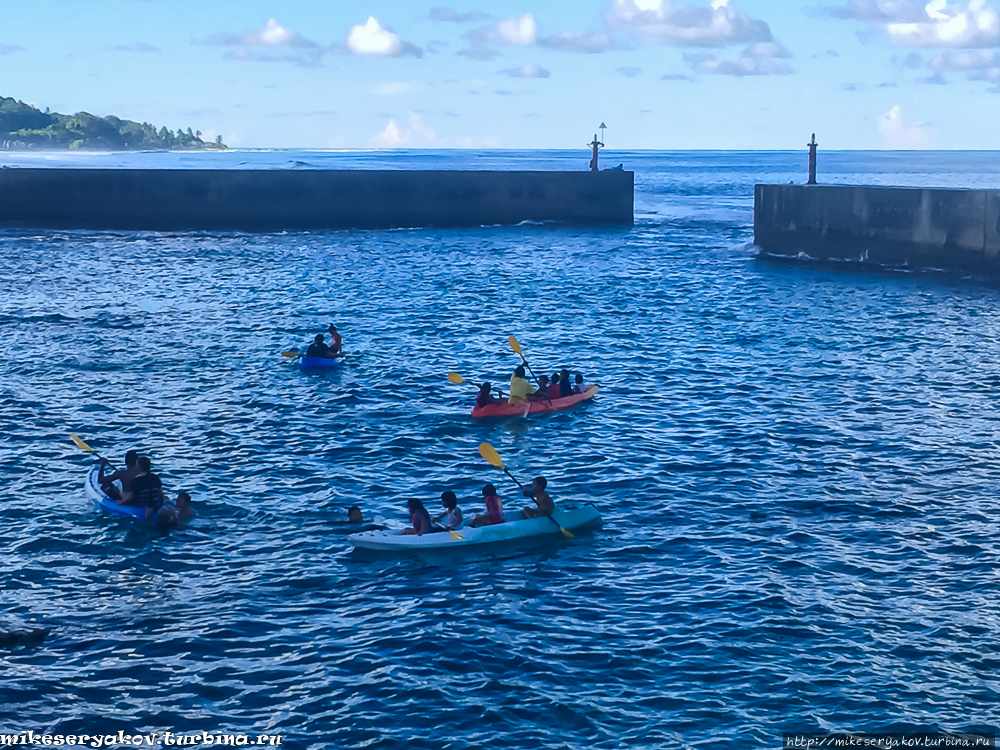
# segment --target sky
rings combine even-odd
[[[604,122],[604,142],[612,149],[709,149],[800,150],[815,131],[821,149],[1000,149],[1000,0],[815,0],[464,0],[460,6],[397,0],[0,0],[0,94],[60,113],[85,112],[196,130],[238,148],[584,148]]]

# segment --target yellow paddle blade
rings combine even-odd
[[[294,358],[299,356],[299,349],[293,349],[291,350],[282,352],[282,356],[289,358]]]
[[[448,375],[448,379],[451,383],[458,384],[462,384],[466,382],[462,376],[455,372],[450,372]]]
[[[508,337],[508,341],[511,348],[518,355],[524,357],[519,343],[515,336],[512,335]]]
[[[565,528],[560,526],[560,530],[565,538],[570,539],[571,539],[575,538],[575,534],[574,536],[570,531]]]
[[[459,540],[463,540],[466,538],[465,537],[456,531],[451,531],[449,536],[453,539]]]
[[[88,453],[95,453],[94,449],[77,436],[75,433],[71,433],[70,437],[77,447],[84,451]]]
[[[484,442],[479,445],[479,451],[481,455],[487,462],[496,467],[503,468],[503,464],[502,460],[497,452],[491,444]]]

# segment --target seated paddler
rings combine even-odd
[[[525,378],[525,368],[520,364],[515,370],[510,382],[510,394],[508,399],[508,403],[513,404],[526,404],[528,401],[528,396],[536,392],[536,388],[529,383]]]

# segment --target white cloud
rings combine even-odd
[[[712,0],[705,6],[696,6],[664,0],[615,0],[606,12],[606,21],[610,27],[630,31],[648,41],[671,45],[686,46],[719,47],[734,44],[772,41],[773,37],[768,26],[765,22],[750,18],[746,13],[734,10],[731,6],[731,0]]]
[[[394,118],[390,118],[389,122],[386,127],[369,141],[370,145],[381,148],[425,147],[435,145],[438,141],[436,132],[424,126],[419,115],[411,111],[408,116],[408,125],[401,126],[397,124]]]
[[[493,26],[497,43],[515,46],[530,46],[535,43],[537,35],[537,27],[533,14],[529,12],[517,18],[500,20]]]
[[[792,56],[782,45],[772,41],[753,44],[749,45],[735,61],[726,60],[714,55],[685,55],[685,60],[697,73],[737,76],[787,75],[793,73],[792,67],[783,60]]]
[[[502,70],[501,74],[507,75],[512,77],[527,78],[549,78],[551,73],[547,70],[535,64],[526,63],[518,67]]]
[[[834,16],[862,21],[883,29],[891,43],[901,46],[924,48],[933,47],[956,48],[986,48],[1000,45],[1000,15],[983,0],[951,3],[946,0],[931,0],[925,3],[915,0],[850,0],[847,6],[835,9]]]
[[[491,59],[496,55],[495,46],[517,46],[522,47],[535,45],[537,38],[537,25],[533,14],[529,12],[515,18],[498,20],[490,26],[469,31],[464,35],[470,40],[471,48],[458,53],[474,59],[486,60]]]
[[[223,46],[254,47],[275,47],[279,46],[299,48],[314,48],[318,46],[289,28],[283,27],[273,18],[267,20],[260,30],[246,31],[242,35],[226,34],[219,34],[209,39],[209,43]]]
[[[422,52],[412,44],[405,42],[389,28],[382,27],[378,20],[370,16],[366,23],[353,26],[348,32],[345,43],[346,49],[350,54],[361,56],[371,56],[400,57],[405,55],[422,56]]]
[[[929,142],[931,133],[930,126],[925,123],[906,121],[899,105],[895,105],[887,112],[878,117],[878,128],[886,148],[896,150],[925,149]]]
[[[303,65],[319,65],[322,52],[315,43],[303,37],[296,32],[279,24],[275,19],[271,17],[260,29],[247,31],[240,35],[232,34],[218,34],[208,39],[208,44],[235,48],[223,55],[225,60],[265,62],[293,62]]]

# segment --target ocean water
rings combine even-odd
[[[995,280],[955,274],[866,271],[760,259],[752,244],[753,183],[804,181],[805,153],[608,152],[603,160],[636,170],[636,223],[632,228],[582,229],[555,226],[276,234],[0,231],[0,624],[53,628],[44,645],[0,649],[0,733],[132,735],[174,733],[280,734],[287,748],[778,748],[783,732],[995,731],[1000,719],[999,485],[1000,301]],[[515,486],[477,453],[489,441],[521,482],[544,473],[554,498],[593,501],[605,518],[602,530],[520,547],[399,557],[353,552],[346,539],[350,504],[390,527],[406,523],[405,500],[453,489],[469,514],[484,482],[495,482],[508,508],[521,505]],[[275,152],[181,155],[4,154],[9,165],[430,169],[587,168],[587,152]],[[93,459],[69,442],[71,431],[117,462],[129,447],[149,452],[170,493],[188,489],[200,516],[187,530],[165,533],[99,515],[86,504],[82,484]],[[571,366],[602,387],[594,402],[552,415],[479,424],[469,418],[475,388],[449,384],[447,372],[504,383],[517,361],[506,342],[514,334],[536,373]],[[821,153],[821,181],[970,187],[1000,187],[1000,154]],[[337,372],[304,375],[281,351],[304,344],[332,320],[355,355]]]

